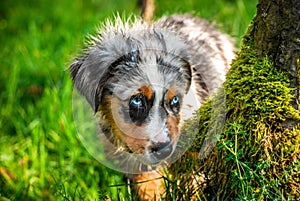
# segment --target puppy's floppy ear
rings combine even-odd
[[[78,90],[81,95],[85,96],[86,99],[91,106],[94,112],[97,112],[98,107],[101,99],[103,88],[108,78],[109,74],[108,72],[109,64],[104,61],[101,57],[101,53],[97,47],[94,47],[89,50],[89,52],[82,56],[78,58],[73,62],[69,68],[71,76],[73,80],[75,86]]]

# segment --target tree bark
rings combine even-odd
[[[300,0],[259,0],[257,7],[257,14],[254,20],[254,28],[253,32],[254,40],[254,44],[257,54],[261,58],[268,56],[273,60],[275,66],[289,73],[291,83],[291,87],[294,88],[294,98],[292,102],[293,107],[298,110],[300,109],[300,95],[299,91],[300,87]]]

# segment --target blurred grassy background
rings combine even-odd
[[[72,85],[66,70],[71,61],[83,46],[86,36],[91,33],[95,33],[96,27],[107,17],[112,18],[114,13],[119,12],[127,16],[133,13],[139,15],[140,10],[137,6],[137,1],[119,0],[110,1],[98,0],[60,0],[18,0],[14,1],[2,0],[0,4],[0,59],[1,63],[0,86],[0,200],[102,200],[107,194],[114,200],[130,200],[124,186],[113,187],[109,186],[123,183],[121,174],[108,169],[104,167],[90,156],[77,138],[72,116]],[[157,0],[156,18],[167,14],[188,12],[215,22],[224,31],[236,38],[238,42],[255,13],[256,0]]]

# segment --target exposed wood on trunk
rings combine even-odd
[[[155,8],[155,5],[154,0],[142,0],[142,11],[141,15],[143,19],[147,22],[151,22],[153,19],[154,12]]]
[[[291,87],[295,88],[294,93],[295,97],[291,104],[297,109],[300,109],[300,95],[299,91],[300,87],[300,0],[259,0],[259,3],[257,7],[257,14],[254,21],[254,34],[253,32],[255,47],[259,57],[271,56],[276,67],[280,68],[288,72],[291,80]]]

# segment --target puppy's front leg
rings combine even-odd
[[[153,172],[148,172],[136,175],[133,175],[134,187],[134,191],[138,193],[139,197],[142,201],[151,201],[160,200],[165,190],[163,181],[162,174],[156,171],[151,171]]]

